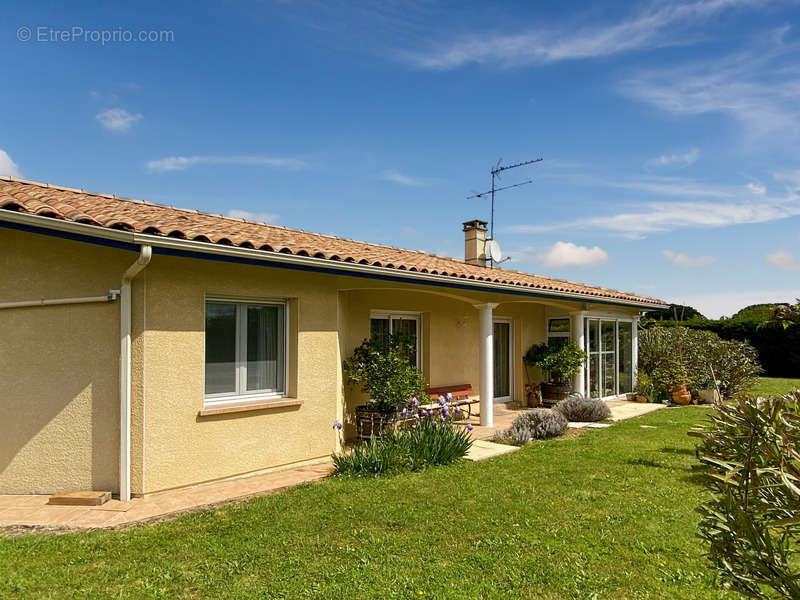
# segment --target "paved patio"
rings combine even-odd
[[[244,500],[252,497],[276,493],[293,486],[322,479],[332,473],[332,463],[327,459],[319,463],[242,478],[168,492],[124,502],[111,500],[100,506],[59,506],[46,504],[50,496],[42,495],[10,495],[0,496],[0,527],[16,526],[39,527],[50,529],[80,530],[118,527],[150,522],[207,507]]]
[[[333,471],[329,458],[315,463],[268,473],[168,492],[124,502],[111,500],[100,506],[60,506],[47,504],[49,495],[0,495],[0,528],[17,526],[50,530],[85,530],[121,527],[161,520],[183,513],[248,499],[252,497],[276,493],[299,484],[321,480]],[[473,426],[472,437],[477,442],[469,460],[481,460],[517,450],[515,446],[505,446],[487,442],[499,431],[508,429],[513,421],[525,409],[513,409],[501,404],[494,407],[494,427],[479,426],[479,416],[474,414],[470,422]],[[620,400],[607,402],[612,412],[611,420],[615,422],[632,418],[666,407],[660,404],[642,404]]]

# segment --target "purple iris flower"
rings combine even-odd
[[[473,430],[473,426],[470,424],[468,424],[466,428],[468,432]]]
[[[333,425],[333,428],[339,431],[342,430],[343,426],[342,423],[337,420],[336,420]]]

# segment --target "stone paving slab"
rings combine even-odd
[[[499,444],[483,440],[475,440],[470,450],[464,459],[475,462],[485,460],[497,456],[514,452],[520,449],[519,447],[505,444]]]
[[[642,403],[632,402],[625,400],[615,400],[607,402],[611,412],[611,421],[616,422],[626,420],[666,408],[666,404],[654,403]]]

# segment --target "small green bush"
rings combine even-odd
[[[557,403],[553,410],[563,415],[568,421],[579,422],[592,422],[604,420],[611,416],[611,411],[604,401],[597,399],[593,399],[587,398],[580,394],[574,393],[565,399]]]
[[[497,439],[509,439],[519,444],[523,444],[538,439],[544,439],[558,436],[564,433],[568,426],[568,421],[562,414],[553,410],[534,408],[516,418],[509,429],[496,435]]]
[[[386,431],[379,437],[374,436],[367,440],[355,446],[349,451],[343,451],[332,455],[335,474],[348,475],[374,476],[392,474],[405,470],[408,462],[405,450],[394,431]]]
[[[526,365],[538,366],[556,382],[565,383],[578,372],[587,358],[587,354],[574,342],[565,343],[549,343],[533,344],[525,354],[524,361]]]
[[[374,476],[390,474],[406,471],[417,471],[430,467],[450,464],[464,458],[472,445],[468,429],[455,426],[448,420],[424,419],[414,420],[412,425],[384,432],[379,437],[375,436],[366,441],[355,446],[350,452],[344,451],[332,456],[336,475]]]
[[[424,391],[426,384],[424,377],[419,369],[411,365],[410,357],[411,347],[407,337],[398,335],[382,339],[375,338],[363,341],[354,351],[352,356],[343,363],[343,371],[350,383],[360,385],[362,391],[370,395],[370,403],[366,406],[374,411],[388,413],[398,411],[407,404],[409,398],[415,397],[420,399],[423,403],[427,402],[427,396]]]

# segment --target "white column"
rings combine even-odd
[[[480,426],[493,427],[493,367],[494,363],[493,354],[493,309],[499,304],[493,303],[488,303],[475,306],[479,311],[480,347]]]
[[[572,323],[572,341],[578,345],[584,351],[586,347],[585,338],[584,318],[585,314],[584,310],[579,312],[571,313]],[[586,362],[584,361],[574,378],[573,383],[573,390],[586,395],[585,384],[585,376]]]
[[[638,370],[638,331],[639,315],[633,320],[632,331],[632,386],[635,387],[637,382]]]

